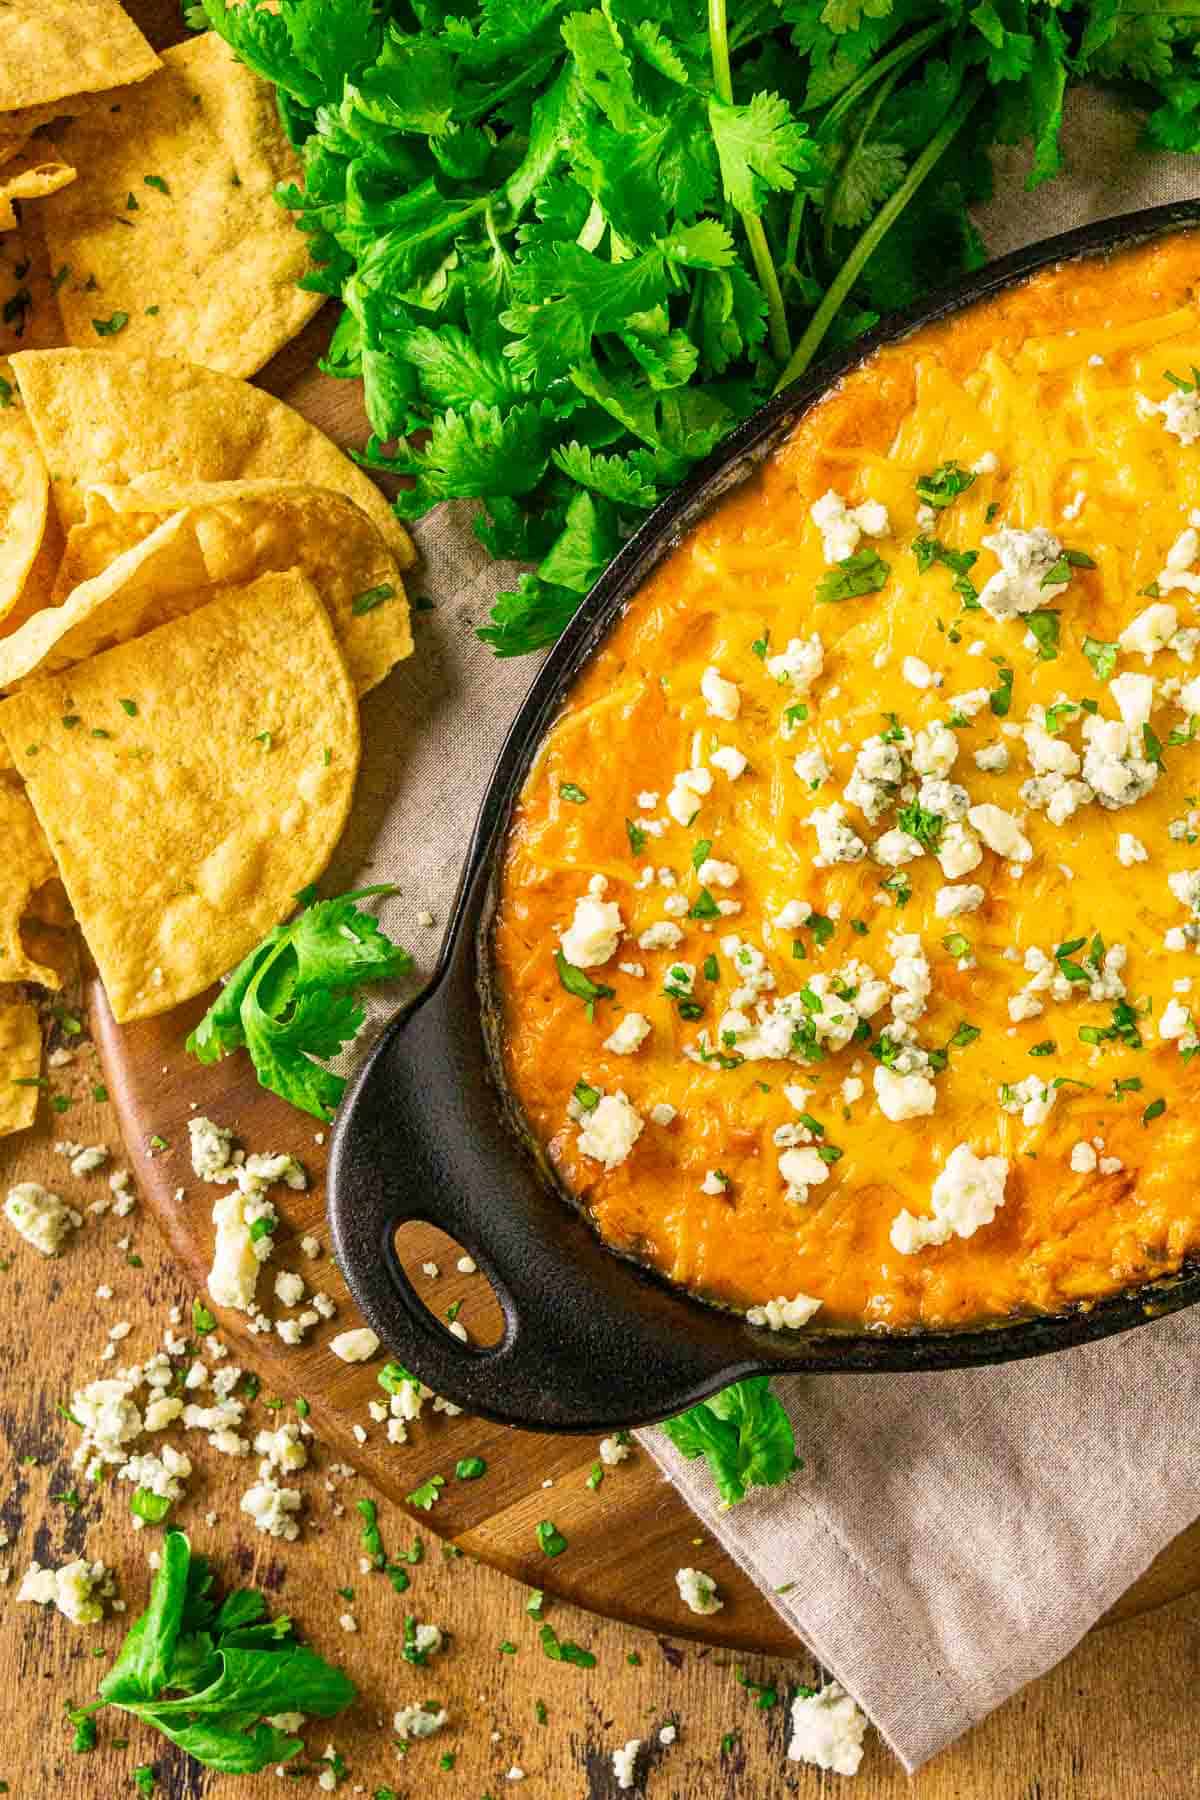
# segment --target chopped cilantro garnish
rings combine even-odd
[[[873,548],[865,548],[834,564],[818,581],[814,597],[818,603],[833,603],[864,596],[879,591],[884,586],[891,568]]]
[[[601,1096],[598,1090],[591,1086],[581,1077],[577,1082],[573,1090],[573,1096],[579,1105],[586,1111],[594,1110],[598,1104]]]
[[[919,501],[937,510],[942,510],[951,504],[953,500],[971,487],[977,478],[974,472],[963,467],[956,461],[951,459],[939,465],[932,471],[919,477],[916,482],[916,491]]]
[[[1161,1097],[1149,1103],[1142,1115],[1143,1126],[1147,1126],[1166,1111],[1167,1103],[1165,1099]]]
[[[1014,672],[1010,667],[1001,666],[998,670],[998,687],[989,693],[990,709],[994,716],[1003,717],[1008,714],[1011,706]]]
[[[455,1467],[455,1477],[461,1481],[474,1481],[480,1479],[486,1472],[488,1463],[482,1458],[475,1455],[458,1460]]]
[[[1024,623],[1037,642],[1039,659],[1045,661],[1056,660],[1059,654],[1060,614],[1052,609],[1038,608],[1025,615]]]
[[[597,1666],[594,1654],[567,1640],[560,1640],[552,1627],[548,1623],[543,1625],[539,1635],[544,1654],[551,1660],[567,1663],[580,1668],[589,1669]]]
[[[691,861],[693,869],[698,870],[709,857],[712,847],[711,840],[701,839],[696,842],[691,853]]]
[[[626,818],[625,825],[627,835],[631,850],[636,855],[642,853],[646,840],[646,834],[643,828],[636,824],[633,820]]]
[[[140,1487],[133,1492],[130,1504],[132,1513],[148,1523],[158,1524],[167,1516],[172,1503],[169,1499],[146,1488]]]
[[[573,782],[560,782],[558,791],[563,800],[576,805],[586,804],[589,797],[583,789]]]
[[[891,895],[895,906],[902,909],[911,898],[913,889],[910,876],[904,870],[899,870],[881,880],[880,886]]]
[[[445,1485],[445,1477],[435,1473],[406,1496],[407,1503],[426,1511],[430,1511],[440,1496],[440,1491]]]
[[[702,920],[712,920],[721,916],[719,905],[707,887],[701,887],[698,896],[689,910],[687,917]]]
[[[1085,635],[1082,646],[1083,651],[1099,680],[1106,682],[1111,678],[1115,670],[1119,649],[1118,642],[1107,642]]]
[[[193,1328],[200,1336],[213,1332],[217,1326],[216,1318],[210,1310],[198,1299],[194,1299],[192,1307],[192,1322]]]
[[[170,190],[165,179],[155,174],[148,174],[143,177],[144,185],[167,195]]]
[[[945,822],[943,816],[920,806],[916,801],[898,809],[897,824],[900,830],[911,837],[931,853],[936,852],[943,833]]]
[[[567,1540],[551,1520],[543,1520],[538,1523],[535,1529],[535,1534],[540,1548],[547,1557],[554,1558],[563,1553],[568,1547]]]
[[[569,963],[560,948],[555,954],[555,964],[561,985],[566,991],[584,1002],[589,1019],[593,1019],[596,1000],[613,998],[614,990],[603,983],[594,983],[583,970]]]
[[[372,611],[386,601],[394,597],[396,593],[395,587],[389,583],[384,583],[355,595],[351,603],[351,611],[354,616],[361,616]]]
[[[129,321],[129,313],[116,309],[107,320],[92,318],[93,328],[98,336],[105,337],[117,335],[126,327]]]

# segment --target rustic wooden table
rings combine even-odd
[[[651,1800],[760,1800],[834,1792],[840,1779],[786,1763],[786,1683],[815,1678],[813,1663],[747,1662],[751,1679],[779,1683],[780,1704],[762,1712],[739,1681],[733,1654],[649,1636],[558,1604],[549,1613],[559,1633],[591,1648],[599,1659],[593,1672],[546,1661],[518,1583],[463,1558],[446,1559],[432,1536],[405,1603],[384,1582],[361,1579],[354,1499],[371,1491],[363,1480],[341,1479],[327,1492],[327,1455],[297,1478],[306,1495],[306,1529],[295,1545],[260,1537],[237,1508],[249,1465],[209,1452],[195,1432],[197,1471],[177,1518],[225,1579],[263,1584],[321,1651],[350,1669],[362,1696],[349,1714],[306,1738],[315,1756],[332,1740],[350,1769],[341,1791],[371,1795],[381,1787],[409,1800],[426,1786],[455,1800],[518,1792],[554,1800],[605,1800],[616,1795],[610,1751],[634,1735],[654,1745],[639,1793]],[[15,1602],[16,1586],[31,1558],[55,1565],[83,1552],[112,1566],[132,1615],[146,1601],[146,1555],[159,1533],[131,1531],[127,1488],[85,1489],[78,1510],[55,1498],[77,1484],[68,1462],[74,1433],[55,1408],[102,1370],[97,1361],[112,1323],[132,1321],[119,1361],[146,1355],[160,1341],[169,1306],[193,1300],[142,1208],[127,1218],[89,1218],[58,1260],[47,1261],[6,1230],[0,1253],[0,1429],[4,1451],[0,1523],[10,1540],[0,1555],[13,1574],[0,1599],[0,1792],[71,1799],[132,1793],[131,1770],[151,1762],[171,1798],[279,1796],[278,1778],[206,1777],[122,1715],[104,1715],[97,1751],[74,1756],[63,1705],[86,1700],[125,1629],[119,1618],[79,1631],[58,1614]],[[1020,1695],[910,1783],[873,1734],[855,1791],[861,1800],[1127,1800],[1182,1800],[1200,1788],[1194,1700],[1200,1664],[1200,1594],[1095,1631],[1061,1667]],[[34,1132],[0,1145],[0,1193],[16,1179],[41,1179],[75,1202],[88,1198],[52,1147],[61,1135],[121,1150],[112,1109],[91,1099],[100,1072],[87,1043],[53,1083],[73,1104],[64,1116],[46,1106]],[[450,1727],[400,1760],[391,1744],[390,1717],[399,1705],[434,1696],[451,1710]],[[402,1610],[410,1601],[418,1617],[443,1625],[453,1642],[427,1673],[411,1670],[395,1652]],[[408,1541],[408,1520],[381,1504],[385,1542]],[[341,1586],[355,1587],[356,1636],[340,1630]],[[656,1733],[668,1720],[678,1724],[678,1742],[662,1749]],[[527,1786],[505,1781],[513,1764],[526,1771]],[[637,1581],[636,1547],[630,1546],[630,1581]]]

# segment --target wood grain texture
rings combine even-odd
[[[197,1470],[178,1518],[225,1580],[262,1583],[320,1650],[350,1669],[361,1700],[336,1725],[306,1734],[317,1756],[333,1740],[351,1770],[343,1794],[389,1786],[401,1800],[429,1792],[453,1800],[524,1794],[531,1800],[618,1800],[609,1762],[613,1747],[677,1720],[679,1743],[653,1751],[632,1800],[814,1800],[843,1791],[839,1780],[786,1762],[783,1705],[760,1713],[735,1677],[740,1664],[754,1680],[811,1681],[819,1674],[809,1658],[785,1662],[686,1643],[678,1631],[657,1637],[551,1602],[548,1614],[559,1634],[589,1646],[599,1660],[591,1673],[547,1662],[541,1654],[522,1587],[469,1557],[444,1560],[423,1524],[427,1553],[403,1602],[381,1580],[360,1576],[354,1499],[375,1492],[366,1480],[324,1484],[340,1449],[324,1441],[297,1482],[305,1491],[305,1533],[291,1546],[259,1537],[236,1507],[250,1468],[209,1451],[192,1434]],[[250,1778],[208,1777],[114,1714],[103,1719],[97,1752],[74,1757],[62,1705],[87,1699],[125,1629],[120,1619],[84,1632],[13,1597],[31,1556],[48,1565],[86,1551],[113,1566],[132,1613],[144,1604],[148,1583],[145,1554],[159,1534],[131,1531],[126,1488],[89,1491],[75,1514],[49,1497],[72,1487],[71,1431],[54,1407],[96,1373],[108,1326],[127,1317],[135,1326],[121,1353],[142,1356],[159,1343],[170,1305],[189,1306],[195,1290],[141,1209],[128,1219],[90,1219],[60,1258],[49,1262],[5,1231],[0,1314],[0,1525],[11,1537],[0,1558],[14,1578],[0,1593],[0,1772],[14,1796],[109,1800],[132,1792],[131,1769],[152,1763],[167,1800],[270,1800],[292,1791],[271,1774]],[[1200,1668],[1200,1595],[1094,1633],[1056,1670],[1024,1691],[910,1782],[872,1733],[854,1800],[1188,1800],[1200,1781],[1193,1715]],[[115,1114],[89,1099],[99,1066],[87,1046],[52,1083],[74,1105],[62,1119],[45,1104],[34,1133],[0,1143],[0,1193],[17,1179],[43,1179],[78,1204],[103,1192],[103,1176],[73,1180],[51,1147],[62,1132],[121,1151]],[[643,1587],[639,1556],[625,1534],[620,1483],[647,1477],[640,1455],[590,1497],[596,1541],[609,1537],[624,1555],[629,1588]],[[446,1733],[399,1761],[386,1730],[398,1705],[437,1697],[452,1713]],[[400,1620],[406,1606],[452,1633],[450,1648],[428,1673],[410,1670],[395,1653]],[[1158,1586],[1139,1584],[1142,1604],[1195,1577],[1195,1547],[1163,1558]],[[384,1500],[379,1513],[386,1544],[408,1542],[410,1522]],[[354,1587],[355,1636],[338,1629],[344,1585]],[[440,1447],[439,1424],[420,1429],[414,1464]],[[560,1474],[548,1496],[557,1514],[570,1482]],[[503,1778],[515,1762],[528,1778],[511,1787]],[[456,1756],[452,1772],[438,1768],[444,1750]],[[101,1283],[115,1289],[110,1302],[94,1298]],[[297,1791],[317,1793],[311,1774]]]

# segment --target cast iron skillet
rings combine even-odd
[[[535,752],[578,673],[652,569],[714,500],[749,475],[831,385],[879,347],[1012,285],[1045,265],[1123,248],[1200,222],[1200,199],[1126,215],[1054,237],[987,266],[933,299],[896,317],[762,407],[652,513],[600,578],[539,673],[508,735],[482,803],[438,968],[428,989],[393,1020],[350,1089],[334,1130],[329,1173],[329,1208],[337,1261],[364,1313],[392,1353],[435,1390],[476,1414],[533,1429],[594,1432],[668,1417],[736,1379],[758,1372],[901,1371],[949,1369],[1033,1356],[1115,1333],[1200,1300],[1200,1268],[1066,1313],[955,1331],[807,1330],[785,1336],[747,1326],[741,1316],[708,1306],[608,1250],[523,1141],[495,1069],[486,944],[508,816]],[[434,1222],[469,1250],[493,1285],[506,1318],[502,1342],[488,1349],[460,1343],[431,1313],[413,1289],[394,1249],[395,1228],[412,1219]]]

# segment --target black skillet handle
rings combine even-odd
[[[332,1138],[328,1200],[335,1254],[353,1295],[391,1354],[436,1392],[475,1414],[535,1430],[592,1432],[670,1417],[726,1383],[765,1366],[735,1321],[697,1307],[606,1252],[591,1229],[547,1185],[502,1119],[484,1045],[469,948],[460,938],[458,952],[436,986],[392,1023],[346,1097]],[[506,1319],[502,1341],[489,1349],[462,1343],[431,1313],[413,1288],[395,1250],[394,1233],[406,1221],[432,1222],[462,1245],[491,1282]]]

